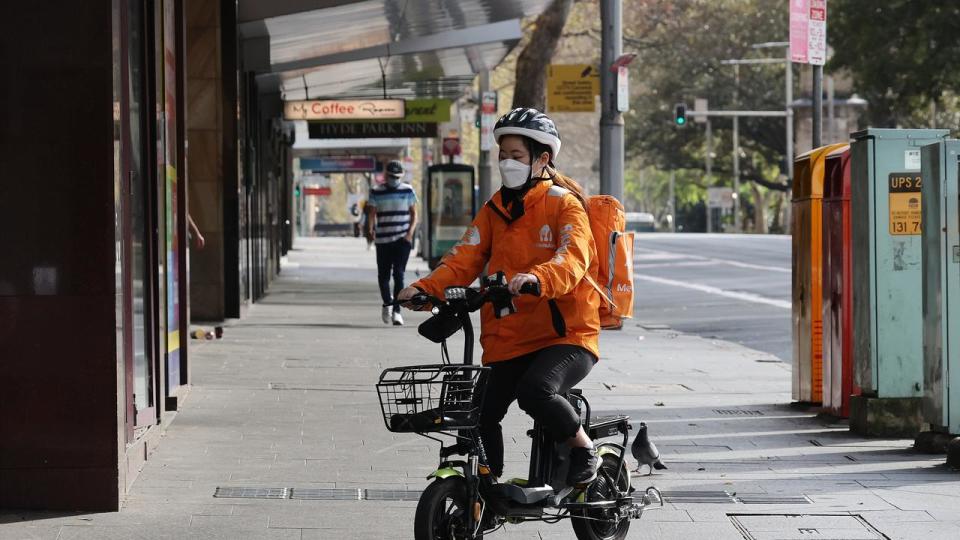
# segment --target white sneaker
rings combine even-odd
[[[392,321],[391,316],[391,306],[382,306],[382,320],[384,324],[391,324]]]
[[[404,323],[403,319],[400,312],[394,312],[392,315],[392,322],[394,326],[402,326]]]

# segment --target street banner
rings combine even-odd
[[[826,26],[827,0],[790,0],[790,57],[793,62],[817,65],[824,65],[826,58]]]
[[[333,156],[329,157],[305,157],[299,159],[300,169],[304,171],[310,171],[317,174],[321,173],[364,172],[370,172],[376,170],[376,159],[372,156],[340,157]]]
[[[489,151],[494,147],[495,143],[492,131],[497,119],[496,115],[497,111],[497,94],[495,91],[483,92],[481,103],[480,130],[480,151]]]

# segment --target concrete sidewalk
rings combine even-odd
[[[122,512],[104,514],[0,513],[0,538],[115,539],[211,538],[216,539],[410,539],[416,501],[377,500],[400,496],[396,490],[422,490],[437,461],[438,444],[415,435],[391,434],[384,427],[374,385],[382,368],[440,361],[438,348],[415,334],[424,314],[406,313],[407,327],[387,327],[382,324],[372,255],[357,239],[301,239],[265,300],[251,308],[246,318],[228,324],[222,341],[192,342],[194,387],[131,491]],[[656,485],[669,495],[667,505],[632,523],[630,538],[697,539],[953,539],[960,538],[960,474],[945,469],[943,457],[913,453],[910,440],[864,439],[851,435],[846,426],[789,405],[790,368],[773,357],[732,344],[684,335],[646,321],[630,321],[623,331],[603,333],[601,361],[582,385],[597,414],[621,412],[646,422],[670,469],[649,477],[633,477],[634,486]],[[529,440],[523,434],[531,422],[514,406],[505,426],[508,476],[525,476]],[[569,523],[510,525],[490,538],[574,538]],[[259,488],[258,498],[215,497],[219,487],[223,496],[232,488]],[[419,261],[411,266],[410,279],[426,269]],[[316,500],[337,495],[354,500]]]

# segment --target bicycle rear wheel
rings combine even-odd
[[[595,509],[597,510],[584,510],[574,513],[571,523],[578,540],[622,540],[626,538],[630,524],[630,520],[625,518],[618,521],[612,520],[613,510]],[[585,501],[589,502],[609,500],[616,500],[618,493],[614,483],[617,478],[618,457],[607,455],[603,457],[597,479],[589,486],[586,492]],[[625,462],[621,471],[618,487],[620,492],[625,492],[629,490],[629,474]],[[581,516],[589,519],[577,518]]]

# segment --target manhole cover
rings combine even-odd
[[[806,497],[802,495],[789,495],[767,494],[746,494],[737,496],[737,501],[743,504],[811,504],[811,501]]]
[[[245,498],[268,499],[284,499],[288,498],[289,492],[289,488],[260,488],[238,487],[217,487],[213,497],[220,498]]]
[[[308,488],[293,488],[290,499],[309,500],[362,500],[362,490],[357,488],[328,489]]]
[[[364,495],[365,500],[372,501],[418,501],[422,491],[406,490],[366,489]]]
[[[662,495],[665,502],[677,504],[693,504],[697,503],[704,504],[721,504],[728,503],[732,504],[736,502],[732,496],[726,491],[683,491],[679,490],[677,491],[663,491]]]
[[[712,411],[719,415],[730,416],[762,416],[765,414],[759,410],[730,409],[716,409]]]
[[[746,540],[885,540],[888,538],[871,526],[860,515],[794,514],[729,514],[730,519]]]

